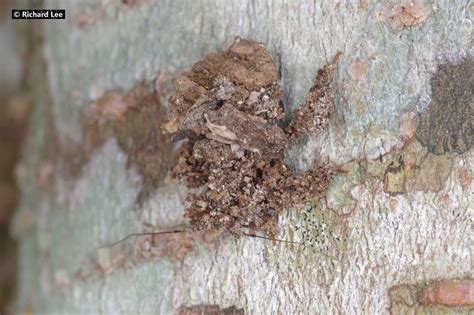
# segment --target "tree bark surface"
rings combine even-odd
[[[474,8],[471,1],[418,0],[406,1],[205,1],[50,1],[45,1],[45,8],[66,8],[67,19],[42,21],[43,44],[34,63],[33,112],[23,160],[17,169],[23,197],[12,226],[20,246],[20,273],[15,310],[46,314],[141,314],[203,312],[262,314],[373,314],[419,312],[467,313],[474,302],[472,278],[473,140],[473,52],[472,19]],[[286,160],[299,170],[309,169],[314,162],[335,164],[342,171],[335,175],[325,198],[286,211],[279,220],[279,238],[301,242],[303,246],[223,234],[215,241],[184,235],[130,240],[112,248],[97,248],[135,232],[170,230],[187,224],[183,216],[187,189],[168,177],[142,203],[137,203],[142,175],[115,138],[107,138],[87,159],[73,178],[56,166],[64,151],[49,148],[52,142],[81,147],[84,134],[82,118],[88,107],[108,91],[129,91],[143,82],[156,85],[165,106],[174,78],[210,52],[225,50],[237,36],[263,42],[275,59],[284,90],[286,112],[304,102],[318,69],[324,67],[340,50],[342,54],[334,81],[334,106],[328,130],[319,138],[311,138],[287,152]],[[467,290],[468,294],[452,303],[446,302],[446,296]],[[67,153],[73,163],[74,153]]]

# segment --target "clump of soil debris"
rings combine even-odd
[[[284,115],[282,103],[282,91],[271,55],[261,43],[238,38],[226,52],[212,53],[194,65],[191,70],[176,80],[176,92],[169,98],[169,119],[162,129],[175,141],[186,139],[178,154],[176,164],[172,170],[172,175],[185,182],[189,188],[196,188],[188,194],[189,207],[185,210],[193,230],[205,230],[219,232],[225,230],[240,236],[244,231],[253,233],[259,230],[274,237],[279,213],[284,209],[320,196],[327,190],[332,171],[327,167],[321,166],[300,174],[295,174],[283,161],[285,151],[294,139],[312,133],[320,132],[327,125],[332,98],[332,77],[337,59],[330,65],[319,71],[308,99],[294,114],[294,121],[285,128],[281,122]]]

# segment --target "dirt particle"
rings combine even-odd
[[[382,9],[379,11],[377,16],[379,20],[390,27],[393,31],[399,32],[408,27],[413,27],[421,25],[427,18],[430,12],[430,11],[421,0],[409,0],[395,1],[391,0],[386,2]]]
[[[283,209],[322,195],[329,183],[331,172],[325,167],[319,167],[299,175],[294,174],[283,162],[284,152],[290,141],[289,131],[280,127],[283,116],[282,90],[277,80],[277,73],[270,54],[261,43],[238,38],[226,52],[210,54],[176,80],[176,91],[169,99],[170,118],[162,128],[174,140],[187,139],[178,155],[176,164],[172,171],[173,175],[186,183],[191,188],[201,188],[188,194],[189,206],[185,212],[194,230],[220,231],[225,230],[239,236],[242,231],[263,231],[271,236],[275,233],[277,218]],[[291,127],[292,136],[323,129],[327,124],[328,109],[322,108],[332,102],[331,83],[334,63],[321,70],[317,77],[315,87],[311,90],[305,111],[312,121],[305,124],[301,133],[296,124]],[[315,123],[315,118],[324,111],[324,118]]]
[[[267,161],[260,158],[258,154],[245,150],[241,153],[233,152],[231,146],[211,139],[204,139],[186,147],[188,151],[178,159],[178,163],[172,173],[179,178],[186,181],[190,187],[202,187],[200,193],[189,193],[188,198],[190,205],[186,211],[186,215],[195,230],[216,230],[225,229],[239,235],[244,228],[252,231],[261,230],[269,234],[274,234],[278,214],[285,208],[296,204],[300,204],[312,198],[320,196],[326,189],[330,179],[330,172],[323,167],[312,170],[300,175],[294,175],[289,168],[285,166],[281,160],[275,160]]]
[[[449,64],[444,64],[439,67],[437,72],[431,80],[431,86],[433,95],[431,104],[427,110],[420,115],[420,121],[416,133],[417,139],[433,153],[439,155],[449,152],[463,153],[469,150],[474,143],[474,129],[473,125],[474,119],[474,60],[471,58],[467,58],[455,65]]]

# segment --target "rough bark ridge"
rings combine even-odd
[[[471,258],[472,174],[474,159],[472,147],[472,75],[462,70],[472,68],[472,4],[468,1],[419,0],[387,1],[231,1],[96,1],[87,6],[82,2],[64,2],[68,21],[43,21],[45,69],[38,61],[32,70],[37,77],[31,127],[24,159],[17,171],[23,195],[12,229],[20,243],[20,276],[16,310],[43,313],[190,313],[194,312],[252,314],[297,313],[345,313],[468,312],[473,299]],[[54,167],[54,158],[48,148],[50,130],[55,129],[54,143],[80,148],[84,145],[83,114],[109,92],[125,95],[142,84],[166,107],[173,79],[207,54],[226,50],[237,36],[264,43],[277,65],[286,113],[304,103],[318,70],[329,64],[338,51],[342,52],[333,80],[334,107],[327,130],[319,136],[304,138],[285,152],[285,163],[298,172],[306,172],[315,160],[336,165],[341,172],[333,178],[325,198],[282,213],[278,221],[278,238],[302,242],[304,246],[223,235],[211,242],[206,235],[138,238],[109,249],[95,249],[133,232],[170,229],[187,224],[183,217],[187,190],[169,177],[159,177],[141,204],[136,202],[143,188],[145,171],[125,148],[147,149],[123,138],[112,132],[91,154],[76,177],[69,177]],[[124,108],[116,99],[105,116],[115,118]],[[275,78],[256,75],[243,84],[257,85],[260,80],[274,82]],[[57,7],[57,1],[45,1],[45,7]],[[446,101],[451,104],[449,116],[444,113]],[[131,129],[144,117],[131,115],[136,119]],[[151,148],[165,153],[167,146]],[[440,133],[440,126],[446,126],[447,134]],[[225,81],[221,97],[226,97]]]

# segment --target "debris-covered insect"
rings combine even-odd
[[[260,231],[270,236],[275,236],[278,216],[284,209],[322,196],[329,184],[332,170],[326,166],[320,166],[298,175],[284,162],[284,152],[292,143],[293,139],[321,131],[327,126],[330,108],[332,104],[332,81],[335,66],[339,53],[330,65],[319,71],[307,101],[293,113],[295,122],[284,128],[282,120],[284,113],[282,98],[283,92],[278,81],[276,68],[270,54],[261,43],[237,38],[226,52],[213,53],[197,63],[176,81],[176,90],[169,100],[170,118],[163,128],[174,140],[187,139],[178,156],[172,174],[187,184],[189,188],[200,188],[188,194],[189,206],[185,212],[194,230],[218,231],[224,230],[240,236],[244,231],[252,233]]]
[[[332,83],[339,52],[329,65],[319,70],[306,102],[293,112],[293,121],[284,126],[283,91],[278,81],[277,74],[271,55],[261,43],[237,38],[227,51],[209,54],[176,80],[176,89],[169,99],[169,118],[162,128],[172,141],[185,140],[176,157],[176,163],[171,172],[172,176],[185,183],[190,188],[187,198],[189,204],[184,215],[189,219],[192,231],[204,230],[217,234],[226,230],[236,236],[248,236],[299,244],[295,242],[275,239],[278,216],[285,209],[323,196],[330,182],[332,171],[328,165],[319,165],[301,174],[295,173],[284,161],[285,150],[291,146],[295,139],[322,132],[327,125],[333,100]],[[129,235],[118,243],[137,235],[153,235],[157,233],[138,233]],[[174,230],[160,233],[182,233],[186,230]],[[261,231],[265,236],[257,235]]]

